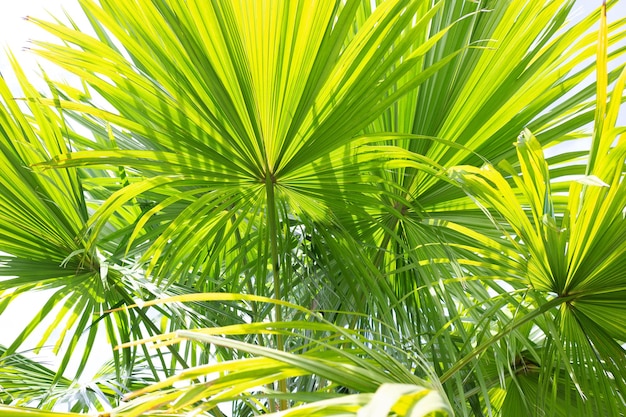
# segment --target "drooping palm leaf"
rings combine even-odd
[[[128,403],[115,410],[116,415],[129,416],[160,414],[163,406],[173,413],[189,412],[210,415],[220,405],[243,399],[242,405],[256,413],[267,410],[264,399],[282,399],[290,402],[293,408],[270,415],[318,415],[347,415],[369,416],[386,415],[390,412],[399,416],[447,416],[451,409],[437,386],[417,377],[415,372],[426,376],[429,372],[416,354],[381,342],[373,342],[363,334],[337,326],[323,319],[322,315],[296,305],[257,296],[217,293],[204,293],[146,302],[145,306],[161,304],[197,301],[217,302],[235,300],[242,302],[279,304],[309,318],[305,321],[256,323],[174,332],[132,344],[176,344],[186,340],[206,344],[223,346],[243,352],[247,358],[235,360],[220,361],[182,371],[177,375],[131,394],[127,396]],[[301,340],[294,348],[284,351],[238,341],[232,336],[254,334],[280,334],[294,341]],[[289,377],[292,388],[289,393],[276,392],[263,387],[269,383]],[[307,390],[297,389],[308,381],[312,383]],[[236,414],[244,414],[244,409],[237,409]]]

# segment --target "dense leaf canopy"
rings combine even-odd
[[[46,79],[48,91],[35,90],[14,58],[13,69],[22,91],[11,91],[2,77],[0,84],[0,314],[27,292],[46,290],[49,298],[11,345],[0,350],[0,412],[15,415],[77,416],[86,413],[105,415],[298,416],[626,416],[626,302],[626,129],[616,124],[624,97],[626,20],[606,23],[615,0],[576,22],[571,20],[573,0],[518,1],[478,0],[330,0],[324,1],[78,0],[91,27],[82,29],[70,19],[51,22],[30,18],[61,42],[33,42],[33,52],[78,77],[80,84]],[[37,351],[52,345],[61,362],[54,370],[24,354],[35,335]],[[83,375],[105,352],[111,359],[94,375]],[[586,150],[569,151],[582,142]],[[97,345],[105,334],[109,346]]]

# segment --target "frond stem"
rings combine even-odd
[[[270,173],[269,166],[266,166],[266,174],[265,178],[268,228],[273,279],[274,293],[275,300],[282,300],[280,276],[280,269],[278,247],[278,230],[277,209],[274,192],[275,182],[274,176]],[[282,310],[280,305],[276,304],[274,308],[275,310],[275,322],[282,322]],[[279,332],[276,337],[277,350],[284,351],[284,341],[282,336]],[[278,381],[279,391],[287,393],[287,385],[285,379]],[[287,408],[287,401],[282,398],[279,402],[279,410],[283,410]]]

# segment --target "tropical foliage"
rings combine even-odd
[[[0,411],[8,415],[76,416],[85,413],[105,415],[308,416],[626,416],[626,323],[619,319],[626,308],[626,130],[616,124],[626,78],[623,61],[626,20],[606,23],[615,0],[572,22],[573,0],[519,1],[478,0],[288,1],[79,0],[91,28],[80,28],[71,20],[52,22],[29,18],[61,41],[56,43],[34,41],[33,52],[79,77],[80,84],[46,78],[48,91],[36,91],[13,59],[21,91],[12,91],[0,77],[0,275],[0,314],[30,291],[45,291],[49,298],[13,343],[0,351]],[[35,351],[51,347],[61,360],[56,370],[23,353],[35,336]],[[105,353],[112,358],[94,376],[84,374]]]

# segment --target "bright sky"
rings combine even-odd
[[[72,16],[82,16],[82,12],[76,0],[21,0],[17,1],[7,0],[0,0],[0,46],[3,50],[0,54],[0,72],[6,76],[12,73],[9,63],[4,52],[8,47],[17,58],[23,68],[34,71],[38,68],[36,56],[25,49],[30,39],[53,39],[45,31],[22,18],[29,15],[45,19],[50,16],[48,12],[55,16],[62,17],[64,8]],[[46,71],[54,72],[53,66],[46,66]]]
[[[23,48],[28,47],[28,39],[37,39],[41,40],[52,39],[45,31],[24,20],[23,17],[28,15],[41,18],[46,18],[51,15],[63,18],[64,10],[80,25],[85,27],[86,18],[82,18],[82,11],[78,5],[77,0],[0,0],[0,48],[5,50],[8,46],[17,57],[23,68],[31,68],[31,71],[37,71],[38,61],[35,56]],[[601,0],[577,0],[578,15],[582,15],[589,12],[601,4]],[[626,0],[619,0],[618,4],[610,11],[609,20],[613,21],[619,18],[626,17]],[[5,55],[0,50],[0,72],[6,76],[11,73],[10,67]],[[47,64],[43,60],[39,60],[53,80],[56,75],[63,77],[62,72]]]
[[[47,33],[34,25],[24,20],[23,17],[29,15],[42,18],[48,18],[51,14],[62,18],[64,9],[82,27],[86,21],[76,0],[0,0],[0,49],[10,48],[15,55],[20,64],[31,76],[38,72],[37,60],[33,53],[23,49],[28,46],[28,39],[48,40],[52,39]],[[36,312],[45,303],[46,294],[39,293],[29,295],[28,305],[11,306],[0,318],[0,344],[6,345],[14,339]],[[578,0],[579,15],[585,14],[601,4],[601,0]],[[11,77],[12,71],[5,53],[0,50],[0,72],[13,84]],[[626,0],[622,0],[610,11],[609,20],[626,17]],[[51,79],[62,79],[67,77],[62,72],[47,64],[40,59]],[[39,87],[43,87],[43,83],[32,76],[31,81]],[[622,114],[622,123],[626,123],[626,114]]]

